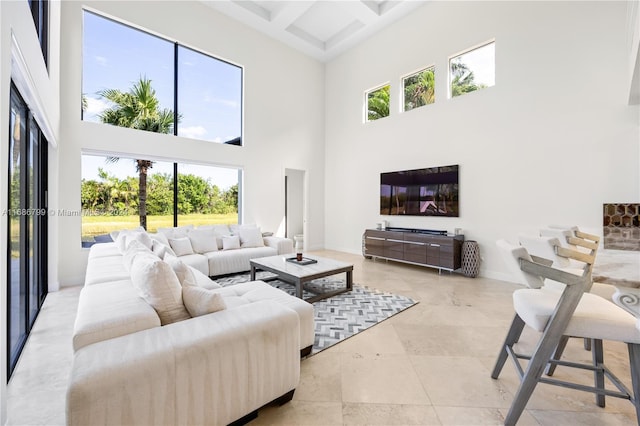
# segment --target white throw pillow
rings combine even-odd
[[[237,236],[224,236],[222,237],[223,245],[223,250],[227,250],[238,249],[240,248],[240,241],[239,236],[235,235]]]
[[[216,251],[218,250],[218,246],[216,240],[216,235],[213,229],[195,228],[197,229],[190,230],[188,234],[194,253],[206,253]]]
[[[169,242],[171,247],[177,256],[182,256],[191,254],[195,254],[194,253],[189,237],[184,237],[180,238],[169,238]]]
[[[156,233],[149,233],[149,235],[151,239],[159,242],[167,246],[169,246],[169,242],[167,236],[163,233],[160,232]]]
[[[238,231],[240,239],[241,247],[263,247],[264,243],[262,235],[260,228],[254,227],[239,227]]]
[[[189,230],[193,229],[195,225],[187,225],[185,226],[177,227],[163,228],[161,227],[157,228],[158,233],[162,233],[168,238],[177,238],[186,237]]]
[[[239,229],[242,228],[257,228],[257,226],[254,222],[253,224],[233,224],[229,225],[229,229],[230,229],[232,235],[239,235]]]
[[[131,267],[131,281],[141,297],[156,310],[162,325],[164,325],[191,318],[183,303],[182,298],[182,288],[178,279],[175,273],[169,264],[157,258],[153,259],[148,256],[136,256]]]
[[[127,272],[131,272],[131,267],[134,260],[138,255],[145,255],[150,256],[157,257],[155,254],[141,243],[137,241],[132,241],[128,246],[123,255],[123,264]]]
[[[169,254],[175,256],[175,253],[171,248],[169,244],[168,239],[166,245],[162,243],[155,239],[154,238],[151,251],[160,258],[164,258],[166,254]]]
[[[216,234],[216,239],[217,245],[219,250],[223,249],[223,245],[222,238],[224,236],[230,236],[231,234],[228,225],[215,225],[211,227],[213,229],[215,236]]]
[[[181,261],[178,257],[170,255],[166,255],[163,260],[169,264],[175,273],[181,285],[184,285],[185,280],[193,275],[187,264]]]
[[[187,237],[188,233],[192,230],[194,229],[194,225],[190,225],[182,226],[174,228],[173,237],[176,238]]]
[[[147,232],[143,230],[144,231],[128,231],[126,239],[126,246],[128,247],[132,241],[137,241],[139,242],[150,250],[152,249],[153,240],[152,240]]]
[[[195,285],[195,278],[191,272],[191,277],[187,278],[183,284],[182,289],[182,295],[185,307],[191,316],[195,317],[212,313],[226,309],[226,304],[223,298],[218,292]]]
[[[145,246],[151,250],[152,245],[152,241],[151,239],[144,229],[140,227],[132,230],[123,230],[119,232],[117,237],[115,241],[116,245],[123,255],[131,241],[136,240],[140,242]]]

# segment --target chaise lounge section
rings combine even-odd
[[[72,425],[101,424],[228,424],[243,418],[273,400],[283,404],[291,398],[299,380],[301,354],[309,353],[314,340],[314,313],[312,305],[260,281],[249,282],[222,288],[196,268],[167,253],[161,258],[152,250],[155,240],[148,234],[139,230],[128,237],[123,252],[117,242],[93,245],[89,254],[85,285],[81,291],[73,338],[74,357],[67,397],[67,424]],[[158,287],[173,295],[160,297],[155,293]]]

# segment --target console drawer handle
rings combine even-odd
[[[366,236],[367,239],[378,240],[383,241],[386,239],[384,238],[376,237]]]
[[[434,243],[430,244],[430,246],[435,247],[440,247],[440,244],[432,244]]]

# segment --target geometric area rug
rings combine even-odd
[[[351,291],[339,294],[313,303],[315,314],[315,340],[311,354],[315,354],[360,332],[379,323],[418,303],[407,297],[372,289],[354,284]],[[311,297],[321,289],[330,290],[345,287],[344,279],[333,276],[313,281],[306,285],[303,294],[303,298]],[[273,274],[263,271],[258,271],[256,279],[263,280],[269,284],[295,296],[295,286],[280,280]],[[213,278],[220,286],[227,286],[250,281],[250,275],[245,273],[236,275]],[[312,294],[307,290],[315,290]]]

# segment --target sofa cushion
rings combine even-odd
[[[165,258],[163,257],[167,254],[175,256],[175,252],[171,249],[167,239],[167,243],[166,245],[163,243],[157,240],[153,240],[152,251],[152,252],[160,258]]]
[[[240,227],[238,230],[238,234],[240,239],[241,247],[263,247],[264,245],[262,234],[260,228],[254,227]]]
[[[235,235],[231,236],[224,236],[222,237],[223,245],[223,250],[232,250],[239,249],[240,247],[240,241],[239,236]]]
[[[131,267],[131,281],[141,297],[155,309],[163,325],[191,318],[185,307],[182,300],[182,289],[175,273],[169,264],[157,258],[152,260],[150,257],[136,256]]]
[[[276,248],[268,247],[257,247],[255,248],[243,248],[239,250],[225,250],[204,254],[208,260],[209,277],[210,276],[241,272],[250,270],[250,259],[262,257],[273,256],[277,254]]]
[[[115,243],[114,241],[110,243],[106,243],[96,244],[92,245],[88,255],[88,259],[100,257],[118,256],[122,254],[121,253]]]
[[[194,225],[187,225],[185,226],[165,228],[157,228],[158,233],[162,233],[168,238],[177,238],[186,237],[189,231],[194,228]]]
[[[195,279],[195,284],[201,287],[208,289],[220,288],[220,285],[208,277],[208,273],[206,274],[181,260],[185,258],[180,259],[174,256],[168,255],[164,257],[164,261],[168,263],[173,269],[182,285],[187,275],[186,270],[190,270]],[[208,272],[208,264],[205,257],[199,256],[205,262]]]
[[[185,306],[191,316],[195,317],[220,311],[225,309],[226,305],[221,295],[212,290],[203,288],[195,284],[195,278],[190,270],[189,273],[182,284],[182,295]]]
[[[201,228],[195,228],[197,229],[189,230],[188,237],[190,241],[194,252],[200,254],[218,250],[215,231],[213,229]]]
[[[210,227],[213,229],[215,236],[216,234],[216,239],[217,245],[219,250],[223,249],[223,237],[231,235],[231,232],[228,226],[229,225],[215,225]]]
[[[208,277],[209,275],[209,264],[208,260],[206,256],[202,254],[192,254],[190,255],[180,256],[179,259],[186,264],[192,267]]]
[[[181,237],[179,238],[169,238],[169,242],[171,247],[177,256],[182,256],[186,255],[195,254],[189,238],[187,237]]]
[[[119,232],[118,236],[115,241],[116,244],[122,254],[126,251],[126,249],[131,242],[135,240],[141,243],[146,247],[150,249],[152,248],[152,241],[150,236],[143,230],[134,229],[136,230],[123,230]]]
[[[127,248],[122,257],[124,267],[129,273],[131,270],[131,266],[135,257],[139,255],[153,256],[157,257],[153,252],[139,242],[137,241],[132,241]]]
[[[87,266],[87,270],[85,276],[85,285],[91,285],[119,280],[124,280],[129,279],[130,275],[123,265],[123,255],[118,255],[116,256],[107,256],[91,258]]]
[[[238,284],[228,287],[232,290],[234,295],[250,303],[255,303],[264,300],[271,300],[296,311],[300,320],[300,339],[301,349],[314,344],[315,337],[315,328],[314,321],[315,315],[313,305],[301,299],[291,296],[285,292],[270,285],[262,281],[252,281]],[[231,296],[227,292],[227,297]],[[218,292],[221,290],[213,290]]]
[[[92,286],[85,286],[80,293],[78,308],[75,322],[72,342],[74,351],[91,344],[151,328],[160,326],[160,319],[154,309],[138,295],[130,280],[120,280]]]

